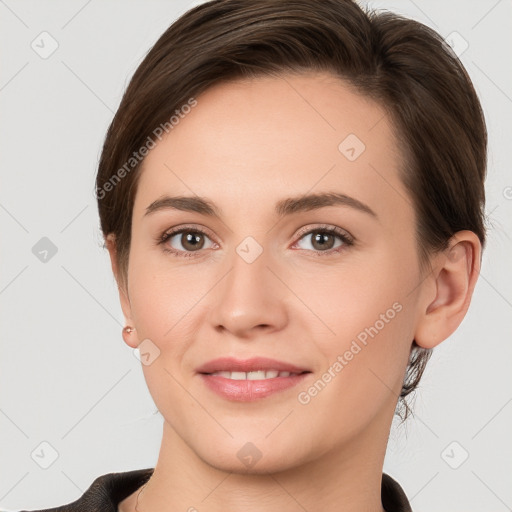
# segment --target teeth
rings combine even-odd
[[[266,378],[266,372],[264,371],[252,371],[254,372],[249,372],[247,373],[245,378],[248,380],[261,380]],[[241,377],[242,380],[245,377]],[[243,372],[241,372],[242,374],[243,376]]]
[[[211,375],[219,376],[230,379],[235,380],[261,380],[279,377],[287,377],[291,375],[297,375],[297,373],[293,373],[285,371],[281,372],[276,370],[258,370],[260,371],[243,372],[233,371],[235,372],[224,371],[220,371],[212,373]]]

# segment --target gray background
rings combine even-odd
[[[104,135],[130,77],[150,47],[176,17],[198,2],[176,1],[0,1],[2,64],[0,68],[1,135],[1,176],[0,199],[1,250],[0,299],[1,333],[0,384],[0,508],[6,510],[54,507],[77,499],[100,474],[155,466],[162,432],[162,418],[149,395],[139,362],[121,338],[123,320],[107,251],[103,249],[94,195],[94,177]],[[512,100],[511,54],[512,44],[512,1],[389,1],[370,4],[399,12],[435,28],[444,38],[456,30],[470,46],[460,55],[473,80],[484,107],[490,137],[489,174],[487,185],[488,242],[481,274],[468,315],[454,335],[435,350],[415,402],[415,416],[399,427],[393,426],[384,469],[402,484],[415,511],[512,511],[512,388],[510,384],[512,304],[512,278],[510,273],[512,194],[510,143]],[[44,59],[31,48],[32,41],[42,46],[39,34],[45,30],[59,43],[56,52]],[[42,237],[48,237],[58,250],[43,263],[32,251]],[[43,47],[48,51],[51,41],[46,39]]]

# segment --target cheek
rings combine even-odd
[[[326,320],[335,334],[317,340],[320,349],[330,363],[338,360],[338,356],[342,356],[348,366],[364,367],[366,372],[372,370],[394,382],[396,377],[400,374],[403,360],[412,340],[409,336],[412,329],[408,306],[400,295],[389,290],[374,289],[370,294],[361,289],[355,289],[348,295],[339,296],[339,300],[330,300],[328,311],[324,310]]]
[[[146,253],[134,251],[130,258],[129,280],[131,309],[138,336],[140,342],[149,339],[156,346],[154,350],[157,355],[149,364],[143,364],[142,368],[149,391],[159,411],[173,424],[174,418],[181,417],[194,405],[180,384],[183,380],[180,367],[188,350],[196,338],[194,320],[200,310],[198,304],[205,292],[204,280],[190,272],[184,272],[180,265],[172,265],[163,258]]]
[[[331,380],[338,382],[332,388],[338,388],[346,400],[355,402],[346,404],[350,408],[356,405],[357,397],[366,396],[389,398],[391,388],[397,394],[400,390],[414,331],[414,303],[410,294],[416,279],[415,270],[402,265],[400,259],[391,254],[381,253],[370,262],[362,262],[345,270],[331,270],[329,277],[317,279],[317,287],[313,288],[310,282],[304,284],[304,290],[309,289],[311,309],[320,312],[319,316],[324,324],[330,328],[327,334],[316,338],[314,342],[322,357],[324,368],[320,371],[329,371],[341,377]]]
[[[181,264],[169,261],[172,256],[163,256],[155,251],[134,251],[130,258],[129,279],[131,308],[139,335],[153,339],[156,344],[162,344],[166,341],[176,337],[176,332],[182,331],[184,327],[193,315],[194,309],[204,295],[208,276],[202,275],[199,267],[194,271],[188,270]]]
[[[337,312],[333,311],[326,320],[337,334],[320,338],[315,341],[318,352],[322,354],[323,367],[319,369],[312,387],[300,390],[306,394],[301,396],[300,403],[311,400],[311,409],[306,406],[306,412],[314,417],[328,410],[333,424],[344,424],[344,436],[354,435],[384,410],[394,410],[401,389],[411,343],[411,316],[407,305],[402,302],[394,300],[394,294],[366,296],[362,294],[352,296],[352,302],[341,296],[339,302],[341,306]]]

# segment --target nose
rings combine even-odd
[[[253,262],[244,252],[234,252],[230,261],[230,268],[212,292],[211,296],[210,321],[212,326],[218,331],[226,331],[239,338],[250,338],[261,333],[261,329],[270,332],[277,331],[285,327],[288,320],[288,308],[291,293],[284,283],[285,279],[284,273],[272,258],[268,251],[264,250]]]

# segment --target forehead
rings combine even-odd
[[[407,195],[397,175],[402,159],[397,147],[390,121],[384,109],[376,102],[358,93],[345,82],[327,73],[310,73],[298,75],[287,74],[277,77],[260,77],[216,84],[197,97],[197,105],[181,116],[179,121],[149,153],[143,162],[135,208],[141,212],[148,202],[165,193],[214,196],[218,201],[240,206],[250,197],[257,202],[274,194],[280,197],[335,189],[358,197],[366,202],[396,201],[396,194]]]

